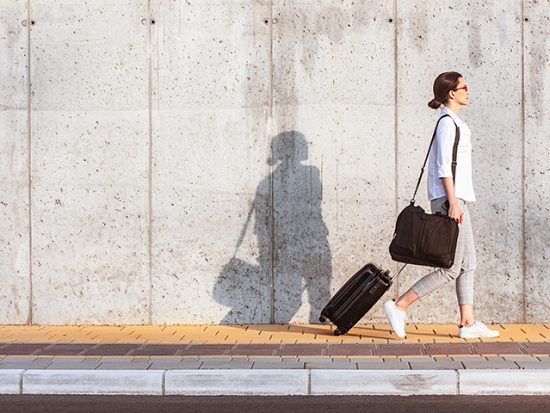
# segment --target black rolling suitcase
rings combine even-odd
[[[345,283],[343,287],[335,294],[321,312],[320,321],[324,323],[328,319],[337,327],[334,332],[335,335],[345,334],[372,308],[391,286],[394,277],[392,278],[389,271],[385,271],[373,263],[369,263],[361,269]],[[397,275],[402,271],[405,266],[404,265]]]

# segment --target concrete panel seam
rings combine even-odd
[[[27,0],[27,5],[27,86],[27,151],[28,173],[28,207],[29,255],[29,280],[28,284],[29,288],[29,306],[28,311],[27,324],[32,324],[33,320],[33,300],[32,277],[32,259],[33,255],[32,240],[32,174],[31,172],[32,168],[31,147],[32,131],[31,127],[32,123],[31,110],[31,54],[31,24],[29,24],[31,20],[31,0]]]
[[[274,203],[274,183],[273,178],[274,166],[270,164],[270,211],[269,215],[270,221],[270,230],[271,234],[270,247],[271,257],[269,281],[270,286],[270,322],[271,324],[275,323],[275,313],[274,268],[275,248]],[[269,120],[268,125],[273,125],[272,118],[273,120],[273,1],[271,0],[269,8],[269,65],[268,63],[269,71]],[[272,126],[267,131],[267,139],[269,143],[271,140]]]
[[[527,271],[526,260],[526,233],[525,210],[525,174],[525,115],[525,34],[525,18],[524,13],[525,1],[521,0],[521,15],[520,19],[521,31],[521,63],[520,68],[521,86],[520,90],[521,102],[520,127],[521,131],[521,161],[520,159],[521,180],[521,248],[520,246],[521,254],[522,284],[523,293],[522,295],[523,301],[523,318],[522,322],[528,322],[526,292],[526,275]]]
[[[394,51],[394,122],[394,172],[395,176],[394,180],[395,190],[395,204],[394,217],[397,216],[399,209],[399,197],[398,190],[399,186],[398,161],[398,153],[399,147],[398,136],[398,118],[399,114],[398,105],[398,35],[397,12],[397,0],[394,0],[393,5],[394,31],[394,43],[393,47]],[[399,295],[400,287],[400,279],[395,279],[395,286],[396,294]]]
[[[152,176],[152,137],[153,133],[152,128],[152,74],[151,51],[151,24],[147,24],[147,48],[148,96],[147,102],[148,106],[148,189],[148,243],[147,241],[148,259],[149,291],[148,298],[148,323],[152,325],[152,291],[153,287],[152,272],[152,207],[152,193],[153,189]],[[151,1],[148,0],[147,11],[148,22],[151,22]]]
[[[28,369],[26,369],[22,371],[19,378],[19,394],[22,395],[23,393],[23,378],[27,370]]]

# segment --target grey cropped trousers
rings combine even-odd
[[[459,304],[473,304],[474,294],[474,275],[476,267],[476,258],[473,234],[467,203],[459,198],[458,202],[463,213],[463,222],[459,226],[459,233],[453,267],[448,269],[438,268],[426,275],[415,283],[411,288],[420,298],[432,292],[452,280],[456,280],[456,292]],[[445,213],[441,205],[447,198],[443,197],[431,201],[431,207],[432,213],[440,212]]]

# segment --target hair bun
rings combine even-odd
[[[441,101],[436,98],[433,98],[428,104],[429,107],[433,109],[437,109],[441,107],[442,103]]]

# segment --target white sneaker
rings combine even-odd
[[[499,337],[500,334],[499,331],[489,329],[483,322],[476,321],[470,326],[464,326],[459,329],[458,336],[461,338],[492,338]]]
[[[406,336],[405,327],[405,320],[407,320],[407,315],[405,311],[398,308],[393,300],[389,300],[384,303],[384,309],[389,322],[393,330],[398,337],[403,338]]]

